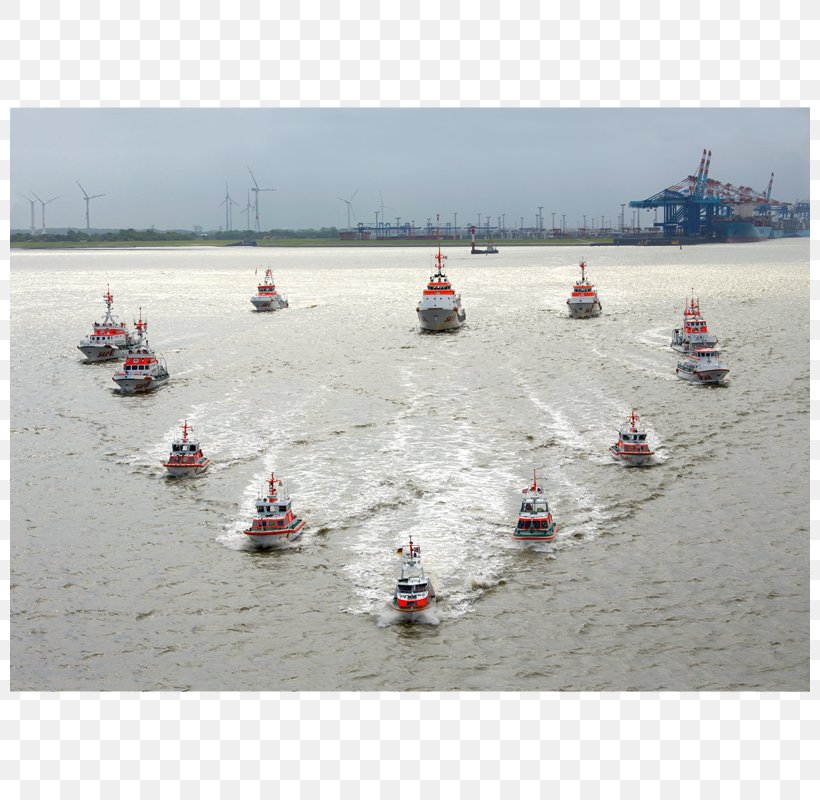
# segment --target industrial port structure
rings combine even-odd
[[[810,205],[808,200],[785,202],[770,198],[775,175],[771,173],[766,191],[757,191],[748,186],[737,186],[709,177],[711,150],[704,149],[697,173],[643,200],[634,200],[629,203],[630,208],[663,210],[663,220],[653,223],[661,243],[668,243],[673,240],[748,242],[787,236],[809,236]],[[622,243],[633,243],[634,237],[621,237]]]
[[[749,186],[735,185],[710,177],[711,151],[704,149],[697,172],[645,199],[630,201],[628,205],[634,210],[632,227],[627,226],[622,205],[619,223],[613,226],[610,219],[591,217],[587,226],[587,215],[571,230],[567,229],[563,214],[560,228],[555,226],[555,212],[552,227],[545,227],[541,206],[536,214],[534,226],[526,227],[522,217],[518,225],[506,227],[504,214],[498,217],[498,224],[491,225],[491,217],[478,214],[478,224],[457,226],[457,220],[440,225],[441,240],[468,240],[472,236],[489,242],[503,240],[535,240],[586,237],[612,237],[614,244],[672,244],[720,241],[733,242],[752,242],[772,238],[809,236],[810,204],[808,200],[785,202],[771,198],[774,176],[771,172],[766,191],[757,191]],[[339,233],[342,240],[436,240],[437,227],[429,218],[426,225],[396,220],[396,224],[386,223],[376,211],[375,224],[360,223]],[[650,228],[644,228],[633,219],[642,210],[655,210],[655,219]]]

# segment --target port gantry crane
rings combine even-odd
[[[761,192],[744,185],[737,186],[709,177],[712,151],[704,149],[697,173],[643,200],[629,202],[630,208],[663,208],[663,221],[654,224],[662,229],[663,236],[710,237],[713,232],[713,222],[738,217],[776,216],[782,218],[799,218],[803,224],[803,217],[807,216],[807,202],[784,203],[771,198],[774,172],[770,176],[766,190]]]
[[[663,190],[644,200],[630,201],[629,208],[663,208],[663,221],[654,224],[661,227],[665,236],[670,237],[681,235],[696,237],[703,235],[711,229],[711,221],[721,201],[709,191],[710,182],[708,176],[711,159],[711,152],[704,149],[697,174],[689,176],[682,181]]]

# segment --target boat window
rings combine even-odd
[[[548,506],[546,500],[536,501],[535,506],[535,511],[539,513],[543,513],[548,511]]]
[[[531,522],[530,520],[526,519],[523,519],[519,520],[519,526],[518,524],[519,529],[525,530],[530,528]]]

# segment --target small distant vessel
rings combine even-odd
[[[251,298],[251,302],[257,311],[270,311],[288,307],[288,301],[279,295],[273,280],[272,269],[268,268],[262,283],[258,284],[257,290],[257,294]]]
[[[283,482],[272,473],[267,481],[268,491],[261,490],[256,502],[257,517],[253,519],[251,527],[243,532],[253,541],[260,546],[272,546],[293,541],[300,536],[305,523],[294,515],[291,501]]]
[[[409,544],[401,547],[398,552],[402,557],[402,565],[395,592],[391,604],[394,609],[403,613],[412,614],[427,610],[436,605],[436,594],[431,580],[425,575],[421,562],[421,548],[413,544],[411,536]]]
[[[575,318],[585,318],[599,315],[602,307],[593,284],[585,276],[586,263],[582,260],[579,265],[581,269],[581,279],[573,285],[571,295],[566,301],[570,315]]]
[[[689,352],[685,361],[677,363],[676,373],[679,378],[695,383],[704,384],[722,383],[730,370],[719,361],[720,351],[714,348],[699,348]]]
[[[163,464],[171,477],[178,477],[201,474],[206,471],[210,463],[209,459],[205,457],[198,442],[187,435],[194,429],[185,422],[181,427],[182,431],[182,437],[177,436],[172,443],[170,455],[167,462]]]
[[[476,230],[476,226],[471,226],[471,232],[472,236],[471,241],[471,254],[496,254],[499,252],[492,242],[488,240],[484,248],[480,248],[476,246],[475,236]]]
[[[129,350],[122,369],[116,372],[112,378],[122,393],[142,393],[150,391],[166,383],[170,378],[164,359],[159,359],[150,347],[147,338],[147,321],[142,321],[140,308],[140,318],[135,324],[137,341]]]
[[[692,350],[700,348],[714,348],[718,342],[717,337],[708,331],[708,326],[700,311],[699,300],[692,295],[691,299],[687,301],[684,310],[682,328],[674,329],[671,344],[672,349],[684,353],[688,353]]]
[[[136,343],[135,335],[128,331],[124,322],[115,322],[112,312],[113,298],[110,292],[110,286],[103,298],[106,304],[106,313],[102,323],[93,323],[93,332],[79,342],[78,348],[83,354],[87,362],[100,362],[125,358],[128,349]]]
[[[524,497],[522,501],[517,524],[513,534],[514,539],[550,543],[555,542],[557,526],[552,517],[546,497],[543,493],[542,487],[537,483],[536,472],[534,468],[532,484],[522,490]]]
[[[466,313],[462,307],[460,295],[454,291],[451,284],[443,271],[442,262],[446,257],[441,254],[441,244],[439,237],[436,271],[430,278],[421,300],[416,308],[421,328],[428,331],[442,331],[460,328],[466,319]]]
[[[640,466],[646,464],[655,453],[649,449],[646,439],[648,434],[639,427],[637,414],[633,408],[627,419],[626,429],[619,430],[619,441],[609,448],[610,452],[614,458],[627,466]]]

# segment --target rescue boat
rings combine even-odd
[[[94,322],[92,333],[80,341],[78,348],[84,356],[87,362],[100,362],[125,358],[129,348],[137,342],[133,333],[129,332],[124,322],[116,323],[112,313],[113,297],[110,292],[110,286],[103,298],[106,304],[106,313],[102,323]]]
[[[249,300],[254,306],[257,311],[270,311],[288,307],[288,302],[278,293],[273,280],[272,269],[268,268],[262,283],[258,284],[257,289],[257,294]]]
[[[498,254],[498,250],[489,239],[488,239],[484,248],[477,247],[475,238],[476,230],[476,226],[471,226],[471,232],[472,236],[471,243],[471,254]]]
[[[189,431],[194,429],[185,422],[181,427],[182,435],[175,438],[171,446],[171,450],[167,462],[163,464],[171,477],[179,477],[202,474],[206,471],[210,463],[209,459],[205,457],[198,442],[188,436]]]
[[[392,608],[403,613],[410,615],[428,610],[436,605],[436,594],[431,579],[425,575],[421,562],[421,548],[413,544],[411,536],[408,544],[399,548],[398,552],[402,557],[402,564],[395,592],[391,602]]]
[[[720,351],[714,348],[698,348],[689,352],[685,360],[677,363],[676,373],[679,378],[698,384],[710,384],[723,383],[729,370],[719,359]]]
[[[547,500],[542,488],[537,481],[536,472],[534,468],[532,484],[522,490],[523,496],[517,524],[513,534],[513,539],[550,543],[555,542],[557,526],[552,517]]]
[[[436,270],[430,278],[421,300],[416,309],[421,329],[428,331],[444,331],[460,328],[466,320],[466,313],[462,307],[460,294],[456,293],[444,272],[442,262],[446,257],[441,252],[440,231],[436,259],[437,265]]]
[[[586,263],[582,260],[579,265],[581,270],[581,279],[573,285],[571,295],[566,301],[570,315],[575,318],[585,318],[595,316],[601,313],[602,307],[593,285],[585,275]]]
[[[291,501],[283,482],[272,473],[267,482],[268,490],[261,490],[256,502],[257,517],[253,519],[251,527],[243,532],[256,544],[267,547],[279,545],[293,541],[300,536],[305,523],[294,515]]]
[[[164,359],[159,359],[149,345],[147,338],[147,321],[142,321],[140,308],[140,318],[135,324],[137,342],[129,350],[122,369],[116,372],[112,378],[121,392],[126,394],[147,392],[153,390],[166,383],[170,378]]]
[[[674,329],[671,344],[672,349],[687,354],[698,348],[714,348],[718,342],[717,337],[708,331],[708,326],[700,311],[699,300],[693,297],[687,301],[684,310],[682,328]]]
[[[638,416],[633,409],[628,417],[625,429],[619,430],[619,437],[617,442],[608,449],[614,458],[627,466],[638,466],[645,465],[655,453],[650,449],[646,440],[648,434],[639,427]]]

